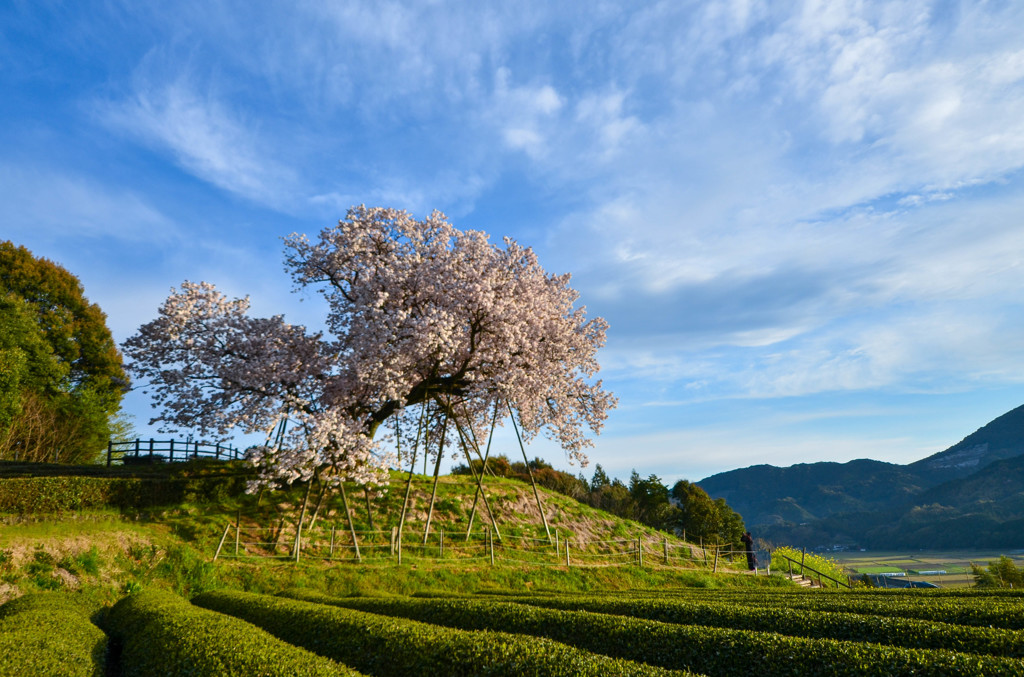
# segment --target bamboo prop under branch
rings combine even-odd
[[[450,397],[448,406],[444,406],[444,417],[436,462],[434,472],[434,478],[430,502],[423,537],[423,544],[426,545],[429,533],[437,492],[441,462],[443,458],[446,433],[450,409]]]
[[[292,554],[295,561],[298,562],[300,558],[301,548],[301,543],[302,527],[305,520],[309,498],[312,489],[313,481],[312,477],[307,483],[307,487],[305,492],[299,517],[296,526],[296,535]],[[317,472],[316,477],[319,477]]]
[[[368,524],[370,531],[376,531],[373,518],[371,504],[371,500],[368,486],[364,486],[364,490],[367,514],[368,520]]]
[[[421,409],[420,418],[417,430],[417,434],[413,446],[409,473],[398,528],[399,535],[403,534],[411,493],[411,486],[416,464],[416,457],[422,432],[424,428],[424,415],[428,403],[424,403]],[[396,442],[400,450],[400,438],[398,418],[396,416]],[[426,457],[426,441],[425,443],[425,455]]]
[[[477,496],[483,495],[484,504],[489,516],[493,528],[500,542],[501,536],[497,526],[495,518],[485,491],[483,488],[483,466],[479,475],[473,467],[473,461],[470,455],[466,442],[466,437],[463,432],[462,427],[456,417],[455,422],[461,445],[465,454],[469,468],[474,480],[477,484]],[[467,530],[467,542],[471,533],[477,502],[475,497],[469,522],[469,526]]]
[[[221,550],[230,530],[231,526],[230,521],[226,526],[215,553],[213,560],[216,561],[220,554]]]
[[[312,530],[317,520],[328,490],[327,484],[323,482],[318,473],[317,478],[319,486],[318,498],[313,512],[306,530]]]
[[[487,465],[490,450],[496,424],[496,420],[499,407],[499,402],[496,398],[494,413],[492,417],[492,424],[489,435],[485,454],[481,455],[479,445],[476,440],[474,435],[471,439],[474,449],[482,462],[479,481],[478,480],[466,535],[466,542],[470,540],[472,528],[480,496],[483,492],[482,480],[488,469]],[[497,529],[496,522],[488,502],[486,506],[493,526]],[[501,540],[500,531],[497,537]],[[472,434],[472,428],[470,425],[470,431]]]
[[[549,543],[552,541],[551,533],[541,500],[539,494],[536,483],[519,431],[510,403],[507,404],[508,409],[515,433],[520,446],[533,489],[538,507],[542,518]]]
[[[343,506],[348,522],[349,528],[357,561],[361,562],[362,560],[357,537],[348,503],[343,481],[339,483],[340,493],[342,498]]]

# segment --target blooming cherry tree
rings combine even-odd
[[[439,211],[419,221],[402,210],[354,207],[337,226],[323,230],[315,242],[300,234],[286,238],[286,265],[298,287],[314,287],[323,293],[329,305],[329,338],[286,323],[282,317],[248,317],[248,299],[230,300],[209,284],[186,282],[163,303],[157,317],[123,345],[133,373],[150,383],[164,424],[224,434],[231,427],[279,432],[249,454],[260,470],[259,483],[285,483],[318,475],[381,485],[390,459],[373,440],[381,424],[410,407],[432,405],[447,416],[427,417],[440,426],[445,417],[457,415],[466,429],[481,437],[498,407],[516,410],[527,440],[543,431],[561,444],[572,461],[587,462],[584,452],[616,401],[593,377],[599,369],[595,354],[604,341],[606,325],[600,318],[588,320],[567,275],[546,275],[532,251],[509,239],[495,247],[483,232],[456,230]]]
[[[546,275],[532,250],[506,238],[503,247],[493,246],[483,232],[457,230],[438,211],[419,222],[405,212],[394,209],[355,207],[337,227],[323,230],[315,244],[299,234],[286,239],[287,263],[298,287],[314,285],[322,290],[330,306],[328,325],[337,339],[338,374],[326,392],[333,405],[347,409],[353,419],[364,421],[369,434],[397,411],[444,395],[446,409],[457,399],[468,424],[483,431],[495,402],[510,403],[519,413],[527,440],[543,430],[560,443],[572,460],[586,461],[583,449],[592,443],[585,430],[597,433],[615,401],[599,382],[589,382],[599,368],[595,354],[604,341],[606,323],[600,318],[587,320],[584,308],[575,308],[578,293],[569,286],[569,275]]]

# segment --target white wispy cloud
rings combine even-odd
[[[97,110],[107,124],[122,130],[161,151],[169,152],[182,168],[204,181],[253,201],[273,207],[283,206],[294,193],[296,178],[292,170],[274,159],[273,148],[261,141],[258,122],[247,119],[229,104],[223,103],[214,93],[202,93],[187,77],[181,76],[170,82],[160,80],[151,84],[146,76],[139,76],[133,91],[127,98],[98,104]]]

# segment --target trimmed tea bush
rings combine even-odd
[[[459,599],[371,598],[334,598],[293,590],[290,594],[318,602],[409,618],[469,630],[503,630],[549,638],[592,651],[671,668],[696,670],[708,675],[736,676],[749,675],[768,665],[773,675],[956,675],[1024,674],[1024,661],[941,650],[915,650],[865,643],[788,637],[770,633],[662,623],[648,620],[587,612],[537,608],[513,603]]]
[[[219,591],[201,595],[193,600],[195,604],[239,617],[262,627],[280,638],[380,677],[414,675],[566,676],[591,675],[595,677],[681,674],[651,666],[594,654],[545,639],[498,632],[468,632],[401,619],[278,597],[248,593]]]
[[[707,595],[701,598],[659,600],[645,599],[614,599],[581,595],[572,597],[504,597],[500,599],[548,608],[568,610],[581,610],[640,618],[670,623],[699,625],[770,632],[802,637],[867,642],[912,648],[941,649],[1013,657],[1024,657],[1024,632],[1004,629],[961,625],[893,616],[885,614],[870,615],[845,612],[809,611],[775,606],[745,606],[739,601],[706,601]]]
[[[355,670],[281,641],[268,633],[244,621],[196,607],[172,593],[153,590],[128,596],[116,604],[107,615],[105,623],[119,657],[120,674],[125,676],[182,675],[296,676],[359,675]]]
[[[104,633],[89,620],[88,610],[67,593],[40,593],[23,596],[0,606],[0,675],[6,676],[103,677],[106,670],[107,639]]]

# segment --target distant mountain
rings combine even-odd
[[[781,467],[761,465],[716,474],[697,483],[714,498],[723,497],[744,519],[747,526],[763,537],[806,547],[835,544],[859,545],[869,547],[965,547],[1024,546],[1024,405],[995,419],[950,448],[914,463],[902,465],[863,459],[845,463],[823,462]]]
[[[936,483],[969,476],[998,460],[1016,457],[1024,454],[1024,405],[997,418],[951,447],[907,466],[913,472],[923,477],[936,478]]]

